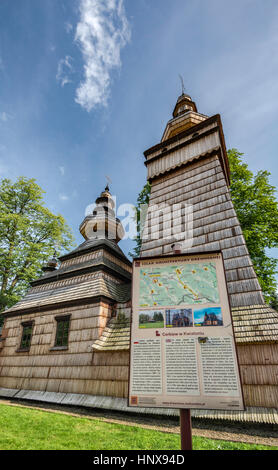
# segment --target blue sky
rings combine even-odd
[[[136,0],[0,0],[0,176],[14,179],[20,175],[34,178],[45,191],[45,202],[53,212],[62,214],[73,229],[77,244],[83,240],[77,229],[84,216],[87,205],[94,201],[106,184],[106,175],[112,179],[111,192],[117,196],[117,204],[134,203],[146,180],[143,151],[159,141],[181,90],[178,74],[183,74],[186,90],[196,102],[200,112],[209,115],[221,113],[227,148],[235,147],[245,154],[245,160],[253,172],[263,169],[271,172],[270,182],[276,187],[278,182],[277,147],[278,99],[278,0]],[[120,244],[126,253],[132,246],[132,242],[126,241]]]
[[[204,321],[204,317],[206,313],[209,314],[215,314],[219,320],[223,320],[222,318],[222,314],[221,307],[210,307],[212,308],[207,308],[196,310],[194,310],[194,324],[198,323],[202,323]]]

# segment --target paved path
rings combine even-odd
[[[29,402],[21,400],[1,399],[0,403],[6,405],[23,407],[80,417],[85,417],[89,419],[98,419],[102,421],[136,426],[171,433],[180,433],[178,418],[157,417],[142,415],[135,415],[105,410],[101,410],[52,404],[37,402]],[[207,438],[254,444],[258,444],[278,447],[278,426],[272,425],[258,425],[235,423],[216,423],[211,420],[192,419],[192,431],[193,435]]]

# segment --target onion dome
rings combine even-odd
[[[120,221],[115,215],[114,209],[115,207],[115,203],[110,193],[108,185],[96,200],[92,213],[85,217],[79,228],[80,232],[85,239],[85,240],[100,239],[105,239],[114,240],[117,244],[124,236],[124,230]]]

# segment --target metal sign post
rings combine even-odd
[[[191,413],[190,409],[180,409],[180,424],[181,446],[181,450],[192,450],[192,430]],[[177,246],[173,245],[172,247],[174,255],[175,254],[181,254],[181,250]]]

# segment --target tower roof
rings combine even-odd
[[[189,95],[183,92],[178,98],[175,106],[173,112],[173,118],[169,120],[167,124],[162,137],[161,142],[164,142],[169,139],[194,126],[207,119],[208,116],[201,114],[197,111],[197,107],[196,104]]]
[[[188,95],[184,93],[178,97],[173,113],[174,118],[186,113],[186,112],[193,111],[197,113],[197,107],[194,101],[192,101],[191,97]]]
[[[107,185],[105,189],[96,200],[91,213],[86,216],[79,227],[80,232],[85,239],[86,240],[103,240],[108,239],[117,243],[124,237],[124,231],[120,220],[116,218],[114,210],[115,204]]]

